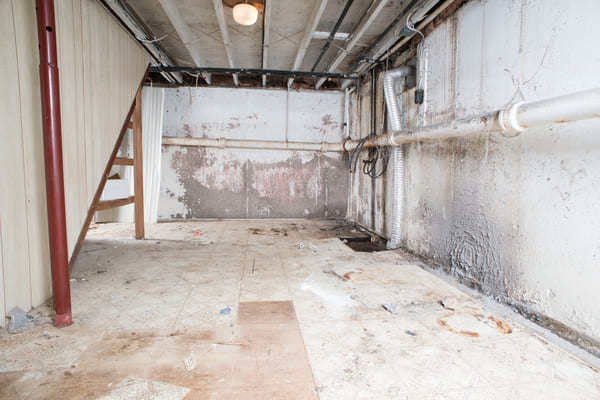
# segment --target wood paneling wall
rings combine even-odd
[[[7,312],[15,306],[27,309],[41,303],[51,296],[51,285],[43,160],[43,150],[39,77],[39,62],[35,7],[34,0],[0,0],[0,78],[3,94],[0,98],[0,119],[2,126],[0,153],[0,260],[0,311]],[[59,0],[56,5],[62,120],[63,148],[69,253],[73,250],[101,176],[149,61],[148,55],[95,0]]]

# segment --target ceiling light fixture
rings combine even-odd
[[[246,26],[255,24],[257,20],[258,16],[258,11],[256,7],[250,4],[244,3],[238,3],[233,8],[233,18],[235,22],[242,25],[246,25]]]

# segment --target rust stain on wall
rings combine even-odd
[[[193,131],[189,125],[190,124],[185,124],[183,125],[184,129],[185,137],[193,137]]]
[[[325,126],[334,125],[334,123],[337,127],[337,123],[335,122],[330,114],[326,114],[326,115],[322,117],[322,125]]]
[[[186,212],[182,216],[177,213],[170,213],[170,218],[287,218],[313,217],[317,218],[330,217],[341,218],[345,216],[347,200],[347,181],[343,167],[344,159],[339,157],[331,158],[316,152],[309,158],[303,158],[296,152],[289,152],[289,158],[283,161],[267,162],[247,158],[241,159],[238,153],[225,150],[197,148],[181,148],[171,154],[171,160],[165,160],[176,175],[178,183],[182,190],[170,189],[169,182],[163,182],[162,193],[166,196],[174,197],[173,193],[177,193],[177,201],[183,204]]]
[[[320,171],[306,166],[278,166],[274,167],[268,166],[255,171],[255,178],[252,186],[257,192],[259,196],[267,198],[272,198],[280,200],[293,200],[297,198],[313,198],[319,193],[319,177]]]

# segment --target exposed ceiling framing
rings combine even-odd
[[[428,23],[445,7],[460,0],[329,0],[277,0],[249,1],[257,6],[259,18],[256,24],[249,26],[238,25],[232,18],[232,8],[239,0],[98,0],[111,10],[153,56],[157,66],[190,68],[154,68],[151,77],[158,84],[223,85],[328,89],[339,90],[353,84],[357,77],[406,44],[416,33],[406,28],[408,20],[418,29]]]

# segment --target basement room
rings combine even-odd
[[[0,331],[0,399],[185,400],[205,399],[334,400],[600,399],[600,100],[599,1],[593,0],[0,0],[0,79],[6,92],[0,99],[3,144],[0,148]]]

